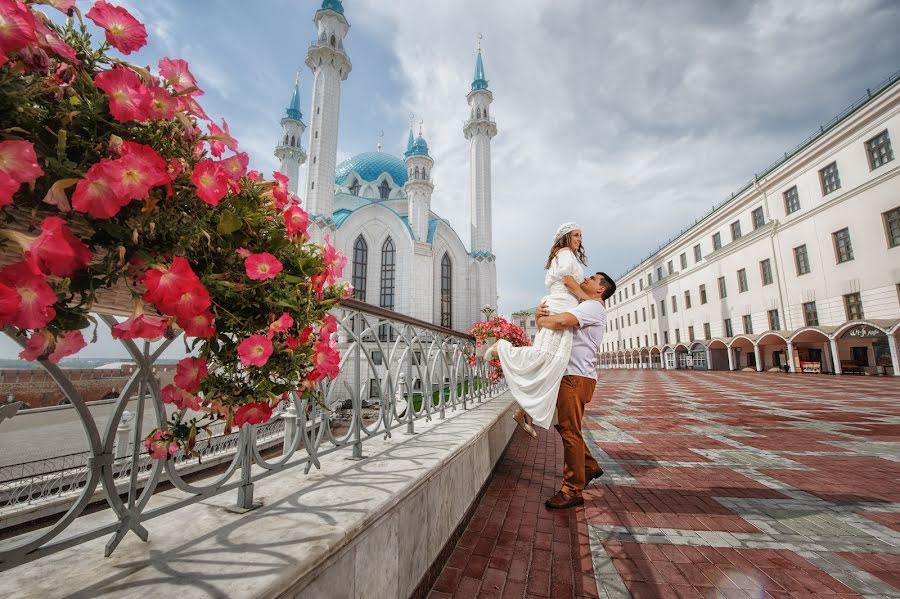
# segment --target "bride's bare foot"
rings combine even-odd
[[[513,418],[521,428],[533,438],[537,438],[537,434],[532,425],[532,419],[523,409],[519,409],[513,416]]]

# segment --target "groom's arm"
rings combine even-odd
[[[578,320],[573,314],[566,312],[554,315],[550,315],[546,304],[542,303],[537,308],[535,312],[536,316],[536,323],[539,328],[548,328],[554,330],[558,330],[578,326]]]

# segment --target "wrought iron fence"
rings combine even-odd
[[[503,382],[490,381],[488,364],[475,357],[475,341],[471,336],[349,299],[334,310],[339,322],[338,341],[341,353],[340,376],[321,385],[317,399],[312,401],[291,396],[282,412],[268,423],[258,426],[244,425],[239,431],[214,437],[201,444],[201,458],[178,455],[167,461],[152,461],[141,449],[143,439],[152,427],[144,424],[145,406],[161,421],[166,420],[166,407],[160,399],[160,386],[151,369],[171,340],[153,348],[145,343],[141,349],[131,340],[120,341],[137,367],[122,390],[102,431],[64,370],[47,362],[40,363],[70,402],[88,440],[89,452],[64,457],[70,461],[55,469],[34,462],[0,484],[0,506],[47,500],[66,501],[66,512],[45,527],[0,539],[0,571],[93,539],[108,536],[105,553],[108,557],[130,531],[146,542],[149,533],[142,523],[208,497],[236,491],[236,511],[253,509],[254,482],[282,470],[303,465],[307,473],[325,455],[350,446],[353,458],[362,458],[365,439],[390,436],[397,428],[413,434],[417,421],[444,418],[449,411],[464,410],[504,390]],[[75,532],[70,526],[98,496],[110,509],[110,522]],[[184,493],[183,498],[150,506],[149,501],[163,479]],[[138,451],[122,451],[122,418],[127,402],[134,396],[135,415],[126,446]],[[192,479],[187,476],[211,456],[219,456],[219,470]],[[99,318],[111,328],[117,321],[108,315]],[[271,440],[281,437],[281,448]]]

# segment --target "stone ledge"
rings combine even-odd
[[[515,430],[515,423],[507,415],[513,399],[507,393],[468,410],[449,414],[446,420],[416,423],[417,435],[407,436],[398,428],[390,439],[375,438],[365,441],[363,461],[348,461],[349,448],[321,458],[322,469],[304,476],[302,466],[286,470],[256,483],[255,496],[264,506],[243,515],[225,511],[236,500],[234,490],[144,522],[151,535],[147,544],[130,534],[111,558],[103,558],[104,537],[12,569],[0,579],[0,596],[48,599],[54,597],[131,597],[145,593],[182,599],[218,597],[292,597],[313,598],[350,597],[405,598],[412,594],[478,494]],[[149,508],[154,509],[185,495],[173,490],[155,495]],[[110,518],[106,511],[78,519],[93,526]]]

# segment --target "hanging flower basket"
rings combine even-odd
[[[155,73],[120,58],[147,44],[145,27],[124,9],[99,0],[83,15],[73,0],[1,0],[0,5],[0,221],[0,324],[28,337],[23,359],[57,362],[87,345],[81,331],[91,324],[90,311],[128,317],[112,329],[113,338],[153,340],[183,331],[194,354],[179,363],[174,383],[162,389],[162,400],[179,408],[169,421],[144,441],[152,456],[164,459],[179,449],[190,451],[198,435],[219,419],[236,426],[264,422],[290,390],[309,395],[320,380],[337,376],[339,359],[333,337],[338,324],[326,312],[352,290],[336,283],[347,260],[327,242],[323,246],[309,243],[308,217],[299,200],[287,191],[287,178],[276,172],[272,182],[249,168],[249,155],[240,151],[225,122],[212,122],[198,102],[202,93],[185,60],[162,58]],[[106,41],[98,46],[91,41],[85,18],[104,30]],[[43,12],[57,9],[68,15],[64,25],[58,25]]]

